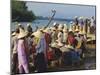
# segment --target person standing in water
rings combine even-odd
[[[44,33],[39,30],[38,31],[34,33],[34,36],[39,38],[38,42],[35,48],[36,50],[36,58],[35,63],[37,64],[35,64],[37,72],[41,73],[42,72],[46,72],[47,68],[47,65],[45,57],[46,49],[46,42]]]
[[[25,38],[27,34],[25,32],[23,29],[19,28],[20,32],[18,36],[18,43],[17,47],[18,55],[18,63],[19,73],[23,73],[23,69],[25,73],[29,73],[28,63],[27,54],[28,52]]]
[[[63,30],[62,32],[63,28],[63,25],[61,23],[58,27],[58,33],[57,38],[58,46],[63,46]]]

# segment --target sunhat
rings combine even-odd
[[[28,22],[27,27],[32,25],[29,23]]]
[[[54,27],[51,28],[53,31],[57,29]]]
[[[18,22],[18,26],[21,26],[20,22],[19,24]]]
[[[43,30],[44,32],[49,33],[50,32],[50,28],[45,28],[47,29]]]
[[[73,24],[75,22],[71,21],[70,20],[70,24]]]
[[[16,34],[16,32],[14,32],[10,35],[15,36]]]
[[[67,25],[65,23],[64,25],[64,29],[67,29]]]
[[[53,25],[54,26],[58,23],[54,22]]]
[[[20,32],[18,35],[18,39],[25,37],[27,35],[25,31],[21,28],[19,28]]]
[[[61,24],[59,24],[58,29],[58,30],[62,30],[63,25]]]
[[[78,16],[75,16],[74,19],[78,18]]]
[[[32,33],[32,35],[33,35],[38,38],[41,38],[42,34],[39,30],[37,31]]]
[[[79,20],[83,19],[85,17],[82,16],[78,18],[80,19]]]

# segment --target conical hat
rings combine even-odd
[[[74,19],[79,17],[77,16],[75,16]]]
[[[42,34],[39,30],[31,34],[38,38],[41,38]]]
[[[83,16],[82,16],[78,18],[80,19],[79,20],[83,19]]]
[[[73,21],[71,21],[70,24],[73,24]]]
[[[58,23],[54,22],[53,25],[54,26]]]
[[[58,29],[58,30],[62,30],[63,25],[61,24],[59,24]]]
[[[64,29],[67,29],[67,25],[65,23],[64,25]]]
[[[18,28],[22,25],[19,23],[18,23],[16,24],[16,28]]]
[[[22,28],[18,29],[20,30],[20,33],[18,35],[18,39],[25,37],[27,35],[23,29]]]
[[[56,30],[56,28],[54,27],[50,28],[53,30]]]
[[[50,32],[50,28],[46,28],[44,31],[44,32],[49,33]]]
[[[16,34],[16,32],[14,32],[10,35],[15,36]]]
[[[18,25],[19,26],[21,26],[20,22]]]
[[[29,23],[28,22],[27,27],[32,25]]]

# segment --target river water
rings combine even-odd
[[[49,21],[50,20],[42,20],[36,19],[38,20],[34,20],[32,23],[32,27],[34,32],[36,26],[38,26],[40,28],[47,25]],[[69,28],[69,23],[73,20],[65,20],[67,21],[63,20],[52,20],[49,26],[49,27],[53,26],[54,21],[55,22],[61,24],[67,24]],[[12,22],[11,25],[11,31],[14,31],[16,26],[16,22]],[[30,23],[28,22],[18,22],[21,24],[26,28],[27,23]]]

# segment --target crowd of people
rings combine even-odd
[[[11,35],[11,59],[12,73],[30,73],[30,63],[32,63],[32,64],[35,69],[33,72],[37,72],[39,73],[43,72],[47,72],[49,66],[50,67],[70,65],[72,66],[75,65],[79,65],[80,59],[81,61],[84,57],[84,54],[86,50],[86,44],[87,38],[86,34],[88,33],[94,33],[93,30],[94,28],[95,30],[95,21],[93,16],[92,19],[92,20],[87,19],[83,21],[83,19],[81,16],[79,21],[77,17],[76,16],[74,21],[70,23],[70,27],[69,27],[65,24],[60,24],[54,23],[52,27],[50,27],[44,28],[46,27],[39,28],[35,31],[34,32],[30,24],[27,24],[27,29],[24,28],[23,25],[19,24],[17,25],[16,29]],[[32,61],[29,60],[31,59]],[[91,31],[92,28],[92,32]]]

